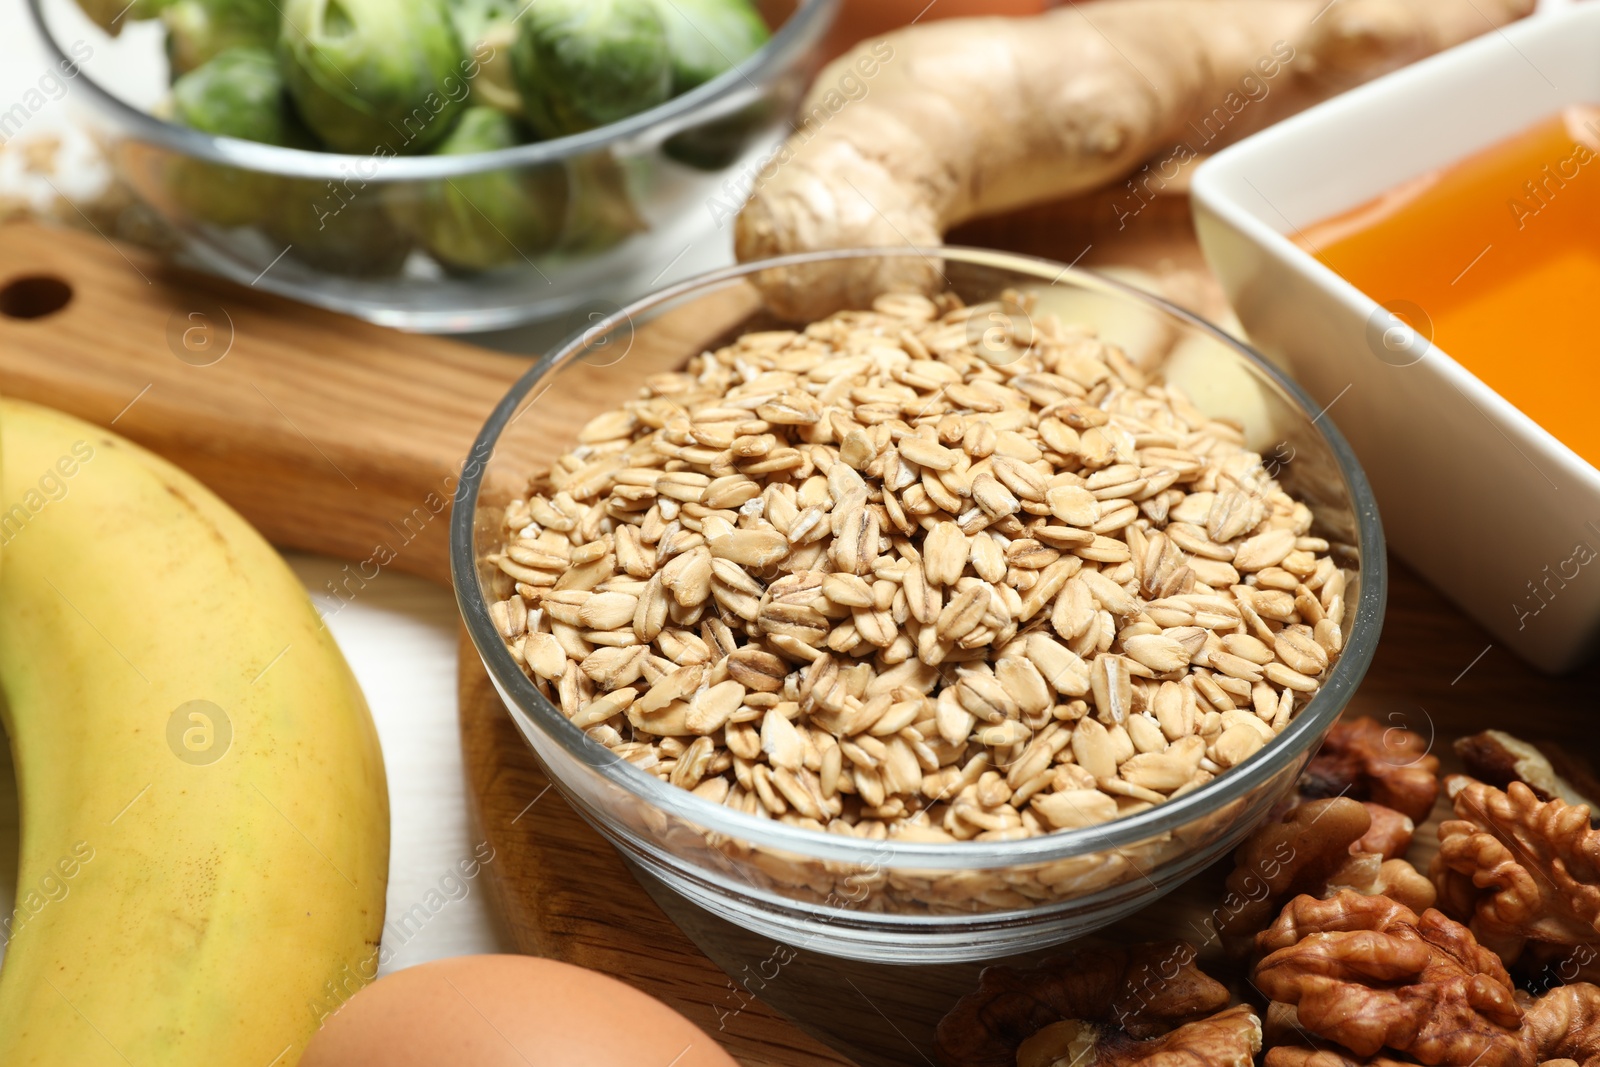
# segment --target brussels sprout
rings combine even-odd
[[[288,89],[306,123],[322,140],[337,151],[363,153],[384,149],[401,155],[425,151],[448,134],[469,91],[468,63],[444,0],[282,0],[283,24],[279,39],[280,56]]]
[[[491,26],[502,23],[511,23],[525,7],[528,0],[449,0],[449,11],[461,41],[469,46],[484,37]]]
[[[722,170],[737,161],[748,149],[755,135],[773,119],[775,109],[772,100],[762,98],[733,113],[687,129],[667,139],[661,147],[665,155],[689,166],[708,171]]]
[[[662,103],[670,97],[672,74],[666,29],[653,0],[537,0],[518,21],[518,35],[512,52],[513,66],[528,120],[542,136],[557,137],[606,125]]]
[[[332,273],[355,276],[382,276],[399,272],[412,246],[412,236],[396,225],[383,205],[383,190],[375,184],[284,179],[274,201],[270,217],[262,225],[267,234],[286,248],[286,258]]]
[[[259,47],[227,50],[174,82],[170,110],[173,121],[209,134],[234,137],[273,145],[312,148],[315,142],[299,123],[289,105],[279,68],[273,54]],[[280,180],[273,176],[205,161],[175,156],[167,175],[170,194],[195,217],[224,227],[252,224],[268,213]]]
[[[523,116],[523,105],[517,90],[510,55],[517,32],[515,20],[528,0],[451,0],[451,9],[459,37],[469,53],[469,73],[475,63],[477,69],[472,74],[471,104],[488,106],[517,117]]]
[[[568,182],[564,166],[557,164],[534,168],[512,168],[429,183],[413,192],[414,200],[396,206],[396,213],[415,234],[420,244],[448,269],[459,271],[487,270],[518,262],[552,248],[561,234],[568,204]],[[466,110],[455,128],[436,151],[443,156],[507,149],[528,139],[514,119],[492,108],[478,106]]]
[[[410,248],[410,237],[398,231],[384,212],[378,187],[358,179],[336,183],[294,179],[193,159],[174,157],[167,175],[169,195],[195,218],[220,226],[257,226],[290,250],[291,258],[322,269],[349,274],[383,274],[398,270]],[[228,50],[180,78],[173,86],[170,115],[175,121],[210,134],[236,137],[286,147],[312,149],[319,146],[291,109],[280,69],[273,54],[257,47]]]
[[[711,80],[742,62],[769,40],[771,31],[748,0],[655,0],[666,30],[671,60],[673,94],[680,94]]]
[[[160,14],[167,31],[167,53],[174,78],[193,70],[225,51],[239,47],[274,48],[278,36],[280,19],[272,0],[170,0]]]
[[[560,246],[563,251],[582,254],[593,254],[614,246],[633,234],[645,230],[647,225],[634,208],[628,193],[626,177],[622,169],[611,156],[599,151],[573,159],[570,165],[573,199],[567,227]]]
[[[94,23],[113,36],[119,35],[123,27],[130,22],[150,19],[159,16],[167,0],[78,0],[79,6]]]
[[[262,47],[243,47],[224,51],[174,82],[172,117],[183,125],[211,134],[234,137],[278,146],[307,146],[309,138],[288,106],[283,79],[274,55]]]
[[[492,107],[519,118],[525,118],[525,109],[517,84],[512,57],[517,35],[517,26],[510,20],[491,24],[472,46],[473,55],[480,68],[472,83],[472,102]]]

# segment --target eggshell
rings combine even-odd
[[[301,1067],[642,1067],[739,1067],[710,1036],[658,1000],[608,976],[556,961],[524,956],[485,955],[440,960],[398,971],[361,990],[325,1022],[301,1058]]]

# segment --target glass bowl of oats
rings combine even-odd
[[[734,268],[674,286],[605,319],[540,361],[496,408],[466,462],[451,529],[457,595],[474,643],[510,713],[563,795],[641,873],[747,929],[842,957],[908,963],[997,957],[1079,936],[1148,904],[1232,849],[1284,795],[1367,671],[1381,630],[1386,585],[1383,535],[1369,485],[1342,436],[1291,381],[1234,338],[1160,299],[1094,274],[1014,254],[950,248],[824,252]],[[761,294],[787,271],[830,271],[849,261],[854,274],[937,277],[936,293],[888,292],[809,324],[782,321]]]

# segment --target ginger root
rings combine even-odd
[[[757,176],[754,192],[736,221],[736,251],[742,261],[831,248],[938,246],[948,228],[968,219],[1090,191],[1130,174],[1154,156],[1169,179],[1179,165],[1311,102],[1526,15],[1534,0],[1098,0],[1027,18],[954,19],[915,25],[859,46],[824,69],[803,105],[804,123]],[[893,288],[930,290],[940,274],[938,259],[901,256],[767,272],[760,281],[773,311],[800,320],[815,319]]]

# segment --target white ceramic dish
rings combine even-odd
[[[1547,672],[1570,669],[1591,655],[1600,637],[1600,472],[1427,340],[1425,320],[1401,293],[1364,294],[1292,242],[1298,229],[1367,201],[1400,183],[1489,146],[1569,104],[1600,103],[1600,5],[1584,5],[1533,17],[1351,91],[1230,147],[1198,169],[1191,190],[1200,243],[1253,343],[1306,388],[1351,441],[1374,486],[1389,539],[1397,553],[1517,653]],[[1589,380],[1569,383],[1573,389],[1600,390],[1600,365]]]

